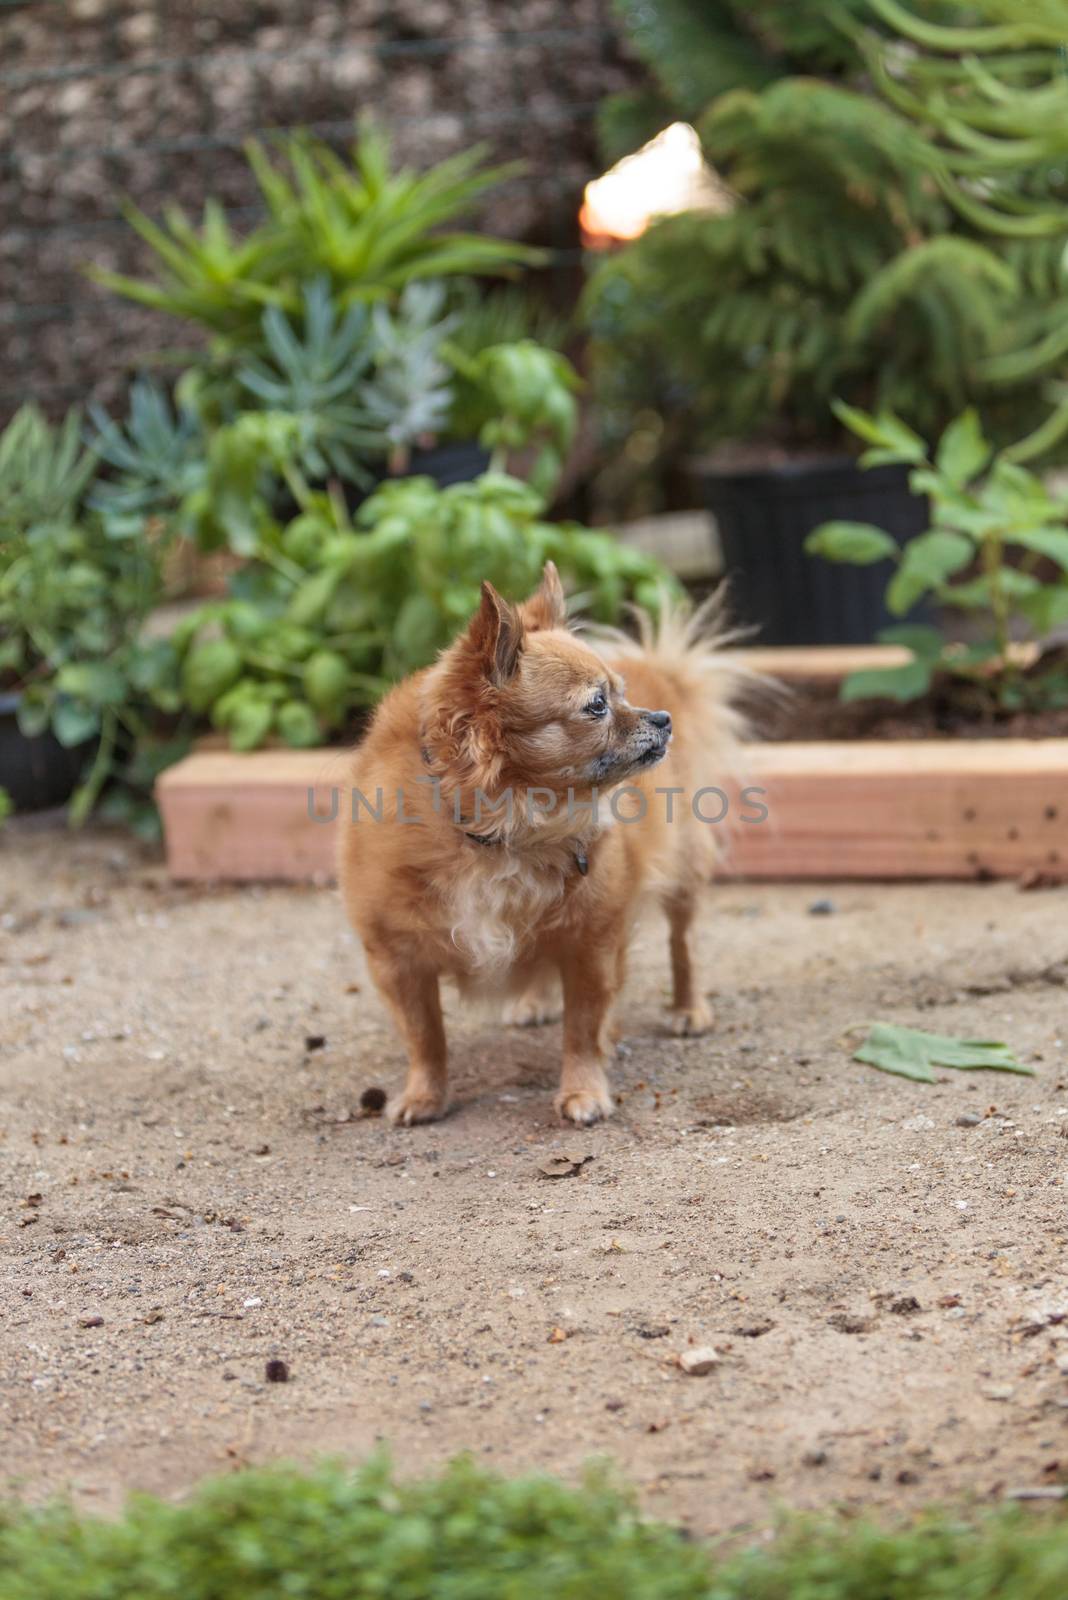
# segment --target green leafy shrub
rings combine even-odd
[[[168,233],[138,219],[165,265],[166,285],[125,289],[151,304],[198,321],[216,335],[204,359],[181,376],[172,397],[147,378],[134,381],[124,423],[94,410],[95,437],[85,450],[77,415],[54,431],[34,411],[23,412],[0,439],[0,673],[21,686],[20,717],[28,734],[51,728],[65,745],[89,747],[89,767],[71,808],[77,822],[97,803],[147,829],[155,813],[140,803],[160,768],[183,752],[196,725],[210,721],[243,750],[273,739],[304,746],[345,728],[354,711],[372,704],[394,678],[429,659],[473,609],[485,574],[515,593],[529,589],[548,554],[589,593],[600,617],[614,617],[625,596],[654,588],[660,570],[596,534],[543,522],[544,503],[575,429],[577,378],[563,356],[523,336],[529,322],[513,300],[472,308],[472,273],[527,260],[531,252],[473,235],[440,232],[440,226],[501,174],[476,172],[477,157],[463,157],[424,174],[390,173],[383,144],[369,134],[358,143],[352,169],[309,140],[290,142],[288,177],[252,153],[271,213],[257,237],[238,243],[217,206],[208,205],[201,235],[173,216]],[[163,595],[164,557],[183,539],[241,557],[228,598],[188,616],[170,639],[146,639],[143,624]],[[401,478],[416,450],[460,429],[477,434],[502,469],[510,452],[527,452],[536,488],[498,473],[442,494],[429,480]],[[385,486],[352,516],[350,504],[385,478]]]
[[[292,470],[313,486],[336,480],[364,494],[381,476],[406,472],[416,448],[482,436],[491,450],[533,451],[532,472],[543,489],[552,485],[574,430],[576,377],[566,359],[529,339],[533,319],[516,299],[480,293],[472,275],[510,271],[541,259],[539,252],[485,235],[441,230],[513,169],[482,169],[478,150],[417,173],[391,169],[387,144],[372,127],[362,129],[347,162],[304,133],[281,140],[276,160],[255,144],[247,151],[269,214],[245,239],[236,238],[217,202],[208,201],[199,232],[180,212],[169,212],[163,228],[131,209],[130,220],[156,253],[160,282],[150,283],[98,272],[99,280],[116,291],[191,322],[210,335],[205,353],[176,383],[174,407],[145,380],[133,386],[128,420],[121,426],[96,411],[97,449],[107,471],[95,497],[106,510],[166,516],[207,549],[225,545],[248,554],[272,517],[293,501]]]
[[[531,450],[535,453],[530,470],[531,483],[547,497],[553,490],[576,429],[578,408],[574,396],[579,384],[575,372],[565,357],[528,339],[486,346],[469,359],[454,349],[452,358],[476,393],[481,392],[484,419],[477,435],[479,442],[492,451],[495,464],[503,467],[511,451]]]
[[[577,378],[566,357],[527,338],[473,349],[460,335],[461,315],[447,311],[443,284],[417,281],[404,288],[395,307],[354,305],[342,314],[322,278],[302,286],[303,316],[295,322],[273,305],[261,314],[262,347],[250,347],[237,359],[190,368],[177,383],[174,405],[153,380],[139,378],[131,387],[128,417],[121,425],[94,408],[94,450],[110,474],[94,483],[88,502],[115,526],[138,519],[163,518],[174,532],[208,549],[228,546],[239,554],[251,554],[280,511],[307,487],[335,481],[365,492],[382,476],[408,471],[414,449],[442,437],[477,437],[502,467],[510,453],[529,451],[531,480],[547,494],[554,486],[577,424]]]
[[[306,1477],[286,1472],[256,1472],[210,1484],[185,1508],[147,1500],[135,1502],[119,1524],[77,1519],[61,1511],[15,1518],[0,1534],[0,1591],[6,1600],[83,1600],[106,1593],[115,1600],[145,1600],[181,1595],[184,1600],[263,1600],[285,1593],[317,1600],[426,1600],[453,1595],[469,1600],[541,1600],[547,1584],[560,1600],[582,1600],[598,1590],[617,1599],[697,1600],[707,1594],[706,1560],[668,1528],[641,1521],[629,1501],[601,1479],[591,1478],[579,1493],[547,1477],[505,1482],[462,1460],[426,1483],[399,1484],[379,1459],[352,1476],[328,1467]]]
[[[1010,645],[1013,620],[1021,619],[1038,639],[1068,619],[1068,500],[1014,460],[1012,449],[996,453],[982,432],[975,410],[967,410],[946,429],[932,458],[923,440],[890,412],[872,416],[839,403],[835,408],[839,418],[869,445],[861,465],[908,464],[912,491],[929,498],[932,527],[900,549],[892,536],[870,523],[829,522],[816,529],[805,542],[809,554],[861,566],[889,558],[897,564],[885,596],[890,614],[903,617],[925,596],[974,617],[985,626],[986,636],[968,647],[947,644],[938,628],[907,623],[881,632],[880,641],[907,646],[913,658],[902,667],[855,672],[844,681],[841,694],[847,700],[881,695],[905,702],[927,694],[937,674],[947,674],[964,684],[973,703],[1006,711],[1068,704],[1068,672],[1057,664],[1024,670]]]
[[[981,1516],[932,1515],[906,1527],[884,1529],[869,1523],[800,1523],[769,1547],[729,1560],[713,1574],[708,1600],[846,1600],[1056,1600],[1068,1582],[1068,1527],[1063,1518],[1039,1523],[1016,1512]]]
[[[198,499],[206,511],[205,447],[198,419],[188,407],[173,407],[165,393],[148,379],[133,382],[126,422],[120,427],[97,406],[90,413],[97,430],[92,446],[98,459],[112,469],[110,477],[97,479],[88,490],[87,505],[101,514],[113,528],[141,529],[145,521],[179,507],[183,514],[176,523],[178,533],[193,534],[198,524],[192,508]]]
[[[108,781],[122,772],[125,786],[112,797],[113,811],[142,828],[151,828],[154,812],[145,797],[157,769],[182,750],[181,741],[158,740],[159,717],[175,717],[180,710],[177,654],[168,642],[143,638],[143,623],[162,595],[162,561],[167,536],[158,529],[147,535],[139,518],[106,518],[87,504],[95,456],[80,447],[80,416],[73,412],[55,429],[31,408],[23,408],[0,436],[0,685],[19,688],[18,720],[27,737],[50,730],[65,748],[87,745],[86,770],[70,806],[73,823],[86,818]]]
[[[302,424],[298,463],[304,473],[320,480],[332,473],[359,485],[371,480],[360,456],[385,453],[386,432],[377,426],[360,390],[378,353],[369,335],[367,308],[356,305],[339,314],[322,279],[303,286],[303,324],[295,327],[278,307],[269,307],[262,316],[264,353],[249,352],[235,366],[234,379],[245,404],[299,418]]]
[[[445,292],[441,281],[425,281],[408,285],[401,295],[395,314],[381,302],[372,307],[371,318],[377,352],[375,377],[363,392],[362,400],[387,445],[390,470],[400,472],[407,468],[411,450],[422,439],[433,439],[448,431],[452,406],[451,371],[442,356],[441,346],[456,322],[455,316],[444,316]]]
[[[135,799],[208,719],[243,750],[273,739],[305,746],[341,729],[400,675],[430,658],[475,607],[483,575],[514,593],[529,590],[549,554],[608,620],[628,595],[654,592],[660,569],[601,536],[543,521],[545,504],[575,429],[577,377],[563,356],[528,337],[533,321],[516,298],[483,299],[471,275],[511,271],[540,257],[523,246],[449,228],[507,169],[483,170],[476,151],[417,174],[391,169],[384,141],[366,129],[346,162],[304,135],[283,141],[278,161],[254,145],[249,152],[269,216],[240,239],[210,200],[200,230],[173,211],[162,228],[135,212],[130,217],[157,255],[157,283],[100,275],[113,289],[195,323],[211,337],[204,357],[179,377],[172,396],[148,378],[134,381],[122,423],[94,409],[95,436],[86,450],[75,413],[57,431],[26,409],[0,438],[0,674],[21,687],[20,717],[28,734],[51,728],[64,744],[94,751],[71,812],[80,821],[104,794],[107,812],[149,826],[152,814]],[[147,639],[143,624],[162,597],[165,556],[183,540],[240,557],[228,598],[188,616],[170,639]],[[480,439],[498,469],[475,484],[440,493],[428,479],[402,479],[419,448],[456,437]],[[503,474],[508,456],[525,452],[532,488]]]
[[[23,405],[0,435],[0,544],[21,537],[26,529],[52,520],[63,521],[71,519],[96,468],[95,455],[82,446],[80,413],[72,410],[59,428],[52,428],[35,405]]]
[[[543,520],[544,502],[531,484],[492,471],[475,480],[442,489],[425,477],[388,481],[350,517],[342,498],[300,487],[301,511],[289,524],[262,537],[254,559],[233,578],[230,599],[207,605],[185,618],[172,639],[182,658],[182,691],[190,708],[227,732],[234,749],[252,749],[272,737],[297,746],[314,744],[344,728],[356,710],[373,704],[393,680],[431,661],[477,609],[482,579],[489,578],[504,594],[520,598],[534,587],[546,559],[552,559],[595,618],[614,620],[628,597],[653,608],[673,581],[655,562],[600,533]]]
[[[672,0],[665,6],[618,0],[640,49],[653,68],[661,117],[684,115],[695,123],[708,162],[728,186],[727,202],[719,212],[692,212],[656,221],[639,240],[604,261],[593,275],[587,301],[600,393],[625,428],[637,402],[692,415],[703,442],[758,439],[787,448],[841,443],[828,406],[832,396],[899,415],[926,436],[936,436],[971,401],[999,443],[1036,428],[1035,451],[1052,452],[1068,430],[1068,409],[1054,386],[1068,353],[1063,314],[1068,207],[1065,170],[1068,87],[1060,52],[1068,27],[1066,0],[1031,9],[994,0],[939,9],[874,0],[824,7]],[[931,10],[949,17],[948,26],[928,22]],[[1044,428],[1051,403],[1060,420]]]
[[[282,1594],[308,1600],[480,1600],[586,1600],[596,1594],[615,1600],[965,1600],[1059,1600],[1068,1589],[1068,1527],[1062,1517],[1041,1522],[1010,1514],[973,1519],[932,1518],[899,1530],[884,1530],[858,1522],[798,1525],[767,1546],[718,1560],[667,1526],[640,1518],[631,1499],[602,1474],[590,1473],[576,1490],[546,1476],[506,1481],[463,1459],[422,1482],[398,1482],[380,1457],[353,1474],[325,1466],[305,1475],[291,1470],[254,1471],[207,1483],[181,1506],[141,1497],[117,1521],[80,1517],[63,1508],[10,1512],[0,1520],[0,1595],[6,1600],[274,1600]]]
[[[302,285],[322,277],[342,313],[355,303],[394,302],[406,286],[418,280],[502,274],[542,259],[540,251],[478,233],[442,230],[516,169],[483,167],[480,149],[464,152],[421,173],[392,169],[386,139],[370,125],[363,125],[347,161],[304,132],[280,138],[274,159],[255,141],[245,149],[267,210],[267,218],[242,237],[235,235],[220,204],[209,199],[198,230],[178,208],[170,208],[161,227],[131,205],[126,216],[156,256],[158,281],[145,281],[97,269],[92,275],[103,285],[142,304],[199,325],[218,339],[221,351],[256,344],[264,308],[272,305],[291,317],[300,316]]]
[[[842,0],[835,13],[823,6],[798,5],[795,0],[656,0],[614,0],[614,8],[632,46],[651,71],[651,81],[641,88],[609,96],[598,109],[599,132],[606,159],[613,162],[632,151],[678,117],[695,123],[714,98],[739,87],[757,91],[785,76],[799,74],[836,77],[857,68],[857,52],[853,41],[838,19],[863,13],[869,0]]]
[[[95,481],[88,502],[116,528],[156,517],[206,550],[225,547],[247,556],[269,535],[286,503],[332,480],[364,492],[387,473],[404,473],[416,446],[454,433],[454,410],[503,467],[509,452],[530,451],[532,480],[547,494],[554,485],[577,423],[577,378],[565,357],[528,339],[470,352],[452,341],[459,317],[444,311],[444,289],[437,283],[412,283],[394,308],[354,306],[340,316],[322,280],[303,286],[303,321],[296,325],[273,306],[262,314],[263,349],[224,367],[192,368],[178,382],[174,405],[152,379],[133,382],[127,419],[119,425],[98,408],[91,413],[97,430],[92,446],[110,474]]]

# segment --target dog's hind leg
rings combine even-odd
[[[676,889],[665,897],[664,904],[669,924],[672,992],[670,1025],[672,1032],[681,1035],[699,1035],[709,1030],[714,1024],[714,1013],[701,996],[694,976],[690,942],[690,929],[696,909],[696,897],[691,889]]]
[[[628,947],[627,939],[622,939],[619,944],[616,955],[615,974],[615,995],[608,1019],[608,1038],[615,1055],[626,1056],[631,1052],[624,1039],[621,1022],[618,1017],[617,1009],[625,987],[627,971]]]
[[[504,1023],[516,1026],[538,1026],[557,1021],[562,1013],[562,1001],[558,975],[550,967],[537,971],[520,993],[505,1003],[503,1017]]]

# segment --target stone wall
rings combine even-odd
[[[583,184],[595,170],[594,114],[598,101],[636,76],[623,53],[607,0],[0,0],[0,418],[32,396],[54,413],[70,403],[112,398],[147,351],[184,341],[185,330],[95,289],[81,271],[88,261],[132,273],[145,270],[145,251],[120,217],[120,199],[126,194],[151,214],[173,199],[197,213],[206,195],[217,196],[238,220],[254,218],[257,198],[241,153],[241,141],[252,132],[306,125],[343,147],[357,113],[371,112],[390,129],[399,158],[422,165],[482,140],[497,159],[523,158],[528,171],[488,203],[481,221],[496,231],[553,245],[564,260],[576,244],[575,216]]]

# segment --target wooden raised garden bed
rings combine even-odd
[[[768,821],[731,829],[729,871],[735,877],[777,880],[1014,878],[1031,882],[1068,879],[1068,739],[957,739],[757,744],[747,754],[745,783],[763,788]],[[327,880],[333,876],[337,828],[309,817],[309,789],[321,814],[329,815],[336,787],[341,817],[349,806],[350,760],[345,750],[270,750],[247,755],[204,748],[163,774],[157,787],[171,875],[182,880]],[[752,650],[745,657],[761,670],[788,680],[829,679],[861,667],[893,665],[905,655],[892,647]]]

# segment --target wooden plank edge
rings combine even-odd
[[[912,655],[904,646],[887,645],[847,646],[744,647],[730,653],[754,671],[788,681],[834,681],[860,670],[883,670],[907,664]],[[1010,646],[1011,657],[1019,666],[1027,667],[1036,658],[1037,650],[1034,644],[1019,641]]]
[[[1036,872],[1058,879],[1068,871],[1068,739],[1029,741],[925,741],[884,744],[756,745],[748,749],[744,777],[723,787],[735,796],[746,785],[761,789],[770,816],[760,825],[739,822],[729,830],[727,861],[731,876],[776,880],[1010,878]],[[318,818],[347,815],[352,801],[345,793],[348,751],[200,752],[163,775],[157,786],[172,877],[194,881],[326,881],[333,875],[338,827]]]

